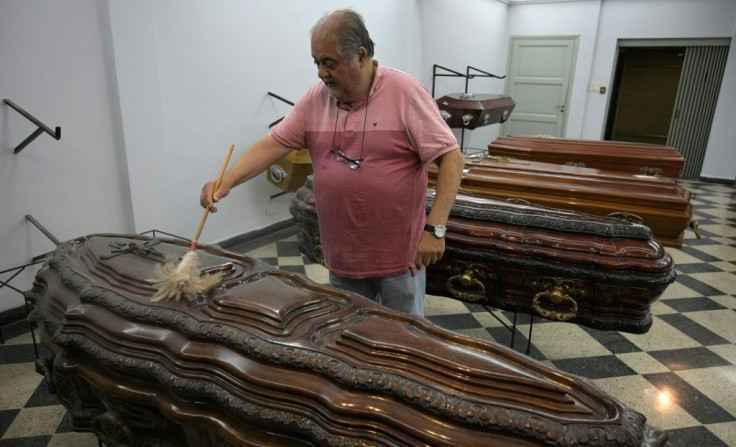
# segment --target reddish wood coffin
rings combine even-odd
[[[506,348],[453,334],[419,318],[391,311],[359,296],[315,284],[296,274],[274,270],[257,260],[205,247],[199,249],[201,265],[207,268],[231,262],[226,278],[212,290],[189,302],[149,302],[154,291],[146,281],[161,255],[182,256],[189,249],[186,242],[120,235],[93,235],[64,243],[49,257],[26,296],[36,305],[29,318],[54,358],[37,362],[37,368],[70,411],[74,429],[94,431],[107,446],[449,446],[667,446],[667,435],[646,425],[645,418],[596,388],[589,381],[554,370]]]
[[[653,238],[648,227],[619,220],[572,212],[460,194],[454,203],[447,226],[446,251],[442,260],[427,269],[427,293],[563,321],[568,321],[599,329],[646,333],[652,324],[650,306],[674,280],[676,276],[672,259]],[[315,202],[309,182],[295,194],[291,210],[299,229],[300,250],[315,262],[322,262]],[[430,188],[429,205],[434,191]]]
[[[461,128],[472,129],[483,126],[507,121],[516,104],[511,97],[500,95],[490,94],[457,93],[446,95],[436,100],[442,116],[451,128]]]
[[[514,160],[499,160],[477,157],[467,157],[461,188],[464,192],[496,199],[524,201],[546,207],[577,211],[598,216],[608,216],[643,224],[651,228],[655,238],[664,246],[681,247],[685,230],[688,226],[692,217],[692,206],[690,202],[690,193],[667,178],[635,175],[624,173],[530,161]],[[437,168],[430,168],[430,185],[434,184]]]
[[[623,172],[631,174],[666,177],[676,180],[679,176],[685,161],[675,148],[661,145],[627,142],[590,140],[563,138],[523,136],[507,136],[498,138],[488,145],[488,154],[494,156],[504,156],[522,160],[527,160]]]

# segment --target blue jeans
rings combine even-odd
[[[414,315],[423,316],[423,312],[426,284],[426,267],[416,274],[418,275],[413,275],[411,269],[402,274],[396,276],[358,279],[340,277],[330,271],[330,285],[341,289],[359,294],[389,308]]]

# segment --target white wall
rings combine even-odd
[[[421,70],[420,79],[431,91],[433,65],[438,65],[460,73],[466,73],[466,67],[470,66],[502,77],[506,70],[508,6],[498,1],[480,0],[449,1],[443,0],[422,0],[418,3],[421,28]],[[463,140],[463,146],[471,148],[485,148],[489,142],[498,137],[500,125],[496,124],[466,131]],[[468,82],[468,92],[477,93],[504,94],[504,81],[486,77],[475,77]],[[435,77],[435,99],[449,93],[462,93],[465,89],[465,77]],[[459,142],[461,138],[460,130],[453,129]],[[439,74],[452,74],[445,70],[438,70]]]
[[[218,174],[230,144],[239,152],[268,132],[268,124],[289,112],[290,106],[266,95],[270,91],[295,101],[317,77],[310,54],[309,29],[323,13],[349,5],[363,14],[376,45],[376,58],[383,64],[417,74],[420,60],[416,0],[359,0],[349,4],[334,0],[303,2],[287,0],[220,0],[215,4],[198,0],[72,0],[61,2],[44,0],[0,1],[0,95],[21,105],[48,125],[63,127],[60,142],[44,134],[16,156],[12,149],[36,128],[6,105],[0,111],[0,271],[22,265],[55,246],[23,217],[30,213],[61,241],[96,232],[139,232],[156,229],[193,238],[203,212],[198,203],[200,185]],[[237,189],[208,221],[200,241],[214,243],[288,218],[289,194],[270,201],[269,197],[281,191],[262,177]],[[0,289],[0,311],[22,305],[22,297],[8,288]],[[29,288],[36,267],[15,278],[11,285],[23,290]]]
[[[106,65],[104,41],[101,31],[98,4],[95,0],[76,0],[68,2],[55,2],[39,0],[0,1],[0,98],[8,98],[51,128],[62,127],[59,141],[44,133],[16,155],[12,150],[37,127],[6,104],[0,108],[0,271],[23,265],[36,256],[50,251],[55,246],[42,233],[25,220],[25,215],[31,214],[56,237],[63,241],[88,233],[109,231],[124,232],[133,230],[122,151],[116,142],[111,96],[107,76],[111,67]],[[6,287],[0,290],[0,311],[19,306],[24,302],[19,294]],[[29,288],[36,268],[31,268],[12,281],[11,285],[23,290]],[[5,273],[0,280],[7,281],[10,275]]]
[[[689,0],[604,0],[602,4],[598,34],[590,82],[599,82],[610,87],[614,74],[617,39],[668,38],[695,38],[732,37],[736,21],[736,0],[700,0],[696,2]],[[584,113],[582,137],[592,139],[602,139],[605,128],[605,118],[609,99],[608,95],[589,95]]]
[[[601,4],[601,0],[585,0],[576,2],[532,4],[528,5],[513,5],[510,9],[508,24],[509,36],[553,36],[570,35],[579,36],[577,54],[571,86],[570,101],[567,105],[568,113],[565,130],[565,137],[580,138],[582,132],[583,120],[586,102],[589,96],[600,95],[596,92],[588,92],[587,88],[590,81]]]
[[[580,39],[565,135],[574,138],[599,139],[603,137],[614,71],[618,39],[713,38],[733,37],[736,24],[736,1],[730,0],[617,0],[583,0],[574,2],[516,5],[510,7],[508,21],[509,35],[579,35]],[[736,65],[734,48],[736,44],[733,40],[701,175],[706,178],[733,180],[736,176],[736,146],[732,143],[734,139],[733,112],[736,108]],[[597,83],[609,87],[606,95],[587,91],[588,83]]]
[[[233,162],[241,152],[269,131],[268,124],[288,113],[290,106],[267,95],[269,91],[294,102],[317,78],[310,52],[309,30],[325,12],[347,5],[339,1],[297,2],[286,0],[255,1],[223,0],[214,5],[197,0],[134,0],[109,0],[112,34],[121,100],[123,126],[131,178],[139,179],[132,188],[135,228],[140,231],[154,227],[192,238],[202,215],[198,197],[201,186],[218,175],[230,144],[236,147]],[[289,195],[269,198],[282,191],[271,184],[263,176],[238,188],[218,206],[219,212],[209,217],[201,239],[202,243],[218,241],[288,218]],[[417,43],[417,24],[407,19],[416,14],[413,1],[367,0],[354,2],[353,7],[363,14],[376,45],[376,57],[380,63],[410,72],[418,67],[418,55],[408,51]]]
[[[736,181],[736,126],[734,126],[736,107],[736,24],[735,26],[726,66],[717,104],[701,173],[701,177],[715,179],[724,179]]]

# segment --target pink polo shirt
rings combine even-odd
[[[419,240],[425,221],[425,199],[428,175],[426,166],[439,156],[457,147],[457,140],[441,117],[437,105],[424,86],[408,74],[392,69],[378,66],[368,101],[363,100],[351,107],[337,104],[321,81],[311,87],[270,135],[280,145],[294,149],[305,148],[309,149],[314,171],[314,190],[319,221],[321,246],[326,267],[340,276],[352,278],[385,277],[403,273],[413,265]],[[334,138],[334,146],[351,159],[364,158],[359,169],[352,169],[335,159],[331,153]]]

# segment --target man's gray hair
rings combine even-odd
[[[366,49],[368,57],[372,58],[374,54],[374,43],[371,39],[363,19],[361,15],[354,11],[349,9],[336,10],[324,16],[316,23],[312,29],[312,34],[318,32],[333,36],[337,44],[337,50],[339,55],[343,58],[351,61],[358,57],[358,49],[361,45]]]

